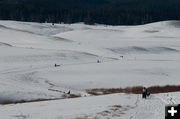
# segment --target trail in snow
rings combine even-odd
[[[20,73],[31,72],[43,70],[48,69],[63,67],[70,66],[78,65],[93,64],[98,64],[97,61],[94,61],[90,62],[76,63],[60,64],[60,66],[58,67],[54,67],[54,64],[45,66],[28,66],[28,67],[23,69],[22,66],[19,70],[18,68],[9,69],[5,71],[4,70],[0,72],[0,74],[5,74]],[[112,61],[123,60],[121,59],[117,59],[111,58],[111,60],[106,60],[99,62],[101,63],[114,62]]]
[[[129,114],[131,115],[127,118],[130,119],[164,119],[165,117],[165,105],[170,104],[177,104],[179,103],[174,100],[175,96],[174,97],[170,94],[160,94],[162,95],[156,94],[156,95],[154,94],[152,95],[146,99],[142,99],[141,96],[142,95],[137,95],[137,99],[134,107]]]

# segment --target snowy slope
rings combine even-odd
[[[145,100],[146,99],[141,99],[141,95],[137,95],[117,94],[109,95],[105,96],[87,97],[72,99],[67,99],[54,101],[50,101],[21,104],[11,105],[0,106],[0,112],[1,118],[6,119],[61,119],[74,119],[79,117],[84,118],[86,117],[90,119],[95,119],[93,118],[102,119],[107,119],[111,118],[116,119],[145,119],[143,118],[150,119],[164,119],[165,113],[165,105],[168,104],[175,104],[180,102],[180,93],[168,93],[166,94],[161,94],[153,95],[149,98]]]
[[[81,23],[77,24],[57,24],[53,25],[46,23],[45,24],[10,21],[0,21],[0,94],[0,102],[9,101],[40,99],[47,99],[62,98],[65,92],[71,91],[72,93],[79,94],[88,96],[85,89],[104,88],[121,88],[137,86],[172,85],[180,85],[179,77],[180,65],[178,65],[180,61],[180,21],[167,21],[137,26],[125,26],[85,25]],[[46,118],[51,119],[63,117],[68,118],[72,118],[86,115],[99,116],[103,118],[102,113],[114,105],[124,105],[124,108],[131,108],[124,112],[112,112],[115,113],[122,113],[120,117],[116,116],[110,118],[137,119],[141,119],[139,110],[142,108],[148,109],[147,114],[150,119],[152,119],[156,116],[162,119],[159,114],[152,115],[156,111],[163,111],[157,107],[166,104],[173,103],[168,101],[172,96],[165,94],[153,95],[151,100],[142,101],[139,95],[134,95],[117,94],[97,97],[86,97],[75,99],[61,100],[46,102],[42,102],[14,105],[0,106],[0,117],[4,118],[25,118],[42,119]],[[178,103],[180,99],[179,93],[173,93],[173,99]],[[86,106],[77,108],[83,101]],[[45,108],[44,111],[39,111],[42,104]],[[54,67],[54,63],[61,65],[60,67]],[[150,104],[158,105],[153,108]],[[55,109],[53,113],[47,111]],[[97,63],[98,59],[102,63]],[[63,110],[61,113],[57,110]],[[134,115],[131,117],[126,117],[130,115]],[[144,103],[145,107],[141,107]],[[107,97],[111,100],[106,100]],[[64,105],[65,102],[69,105]],[[107,118],[112,115],[111,113]],[[58,90],[58,92],[52,90]]]

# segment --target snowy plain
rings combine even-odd
[[[31,23],[11,21],[0,21],[0,97],[0,102],[9,101],[47,99],[62,98],[65,92],[70,91],[75,94],[81,94],[82,97],[74,99],[68,99],[22,104],[0,105],[0,119],[61,119],[81,117],[87,116],[89,118],[96,118],[144,119],[145,117],[148,119],[164,119],[164,104],[180,103],[180,93],[153,94],[150,99],[142,100],[140,95],[128,94],[114,94],[102,96],[90,96],[86,93],[86,89],[103,88],[121,88],[137,86],[149,86],[180,85],[180,65],[178,65],[180,61],[180,21],[167,21],[135,26],[129,26],[85,25],[81,23],[77,24],[57,24],[53,25],[48,23]],[[58,67],[54,67],[55,63],[62,66]],[[96,63],[98,59],[102,63]],[[57,90],[62,92],[52,91]]]

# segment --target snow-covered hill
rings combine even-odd
[[[0,106],[0,117],[7,119],[18,119],[25,118],[39,119],[73,118],[86,115],[91,118],[95,117],[104,118],[143,119],[146,115],[150,119],[157,117],[157,119],[164,119],[159,114],[152,115],[156,111],[162,111],[164,105],[173,102],[168,102],[168,99],[173,97],[176,103],[180,102],[179,93],[153,95],[150,100],[141,100],[140,95],[135,95],[119,94],[103,96],[91,97],[86,93],[86,89],[103,88],[121,88],[137,86],[172,85],[180,85],[179,77],[180,65],[178,65],[180,61],[180,21],[167,21],[137,26],[112,26],[98,25],[92,26],[81,24],[50,24],[30,23],[11,21],[0,21],[0,96],[0,102],[9,101],[47,99],[62,98],[65,92],[70,91],[75,94],[81,94],[82,98],[61,100],[45,102],[40,102],[14,105]],[[141,116],[140,108],[149,109]],[[113,116],[113,113],[118,113],[122,116]],[[156,108],[152,107],[152,103],[157,104]],[[118,108],[116,112],[112,111],[114,108]],[[109,111],[109,114],[104,114],[104,111]],[[54,67],[55,63],[61,67]],[[118,105],[122,105],[122,110]],[[98,59],[101,63],[97,63]],[[163,106],[160,108],[157,106]]]

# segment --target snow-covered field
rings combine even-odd
[[[86,89],[103,88],[121,88],[137,86],[148,86],[180,85],[180,65],[178,65],[180,62],[180,21],[168,21],[136,26],[114,26],[96,25],[92,26],[81,24],[50,24],[30,23],[10,21],[0,21],[0,102],[9,101],[29,100],[62,98],[65,92],[71,91],[74,94],[81,94],[82,97],[74,99],[65,99],[23,104],[0,105],[0,118],[5,119],[61,119],[81,117],[95,118],[142,119],[164,119],[164,104],[180,103],[180,93],[155,94],[146,100],[142,100],[140,95],[128,94],[114,94],[103,96],[90,96],[86,93]],[[59,67],[54,67],[55,64],[62,65]],[[101,63],[97,63],[98,59]]]

